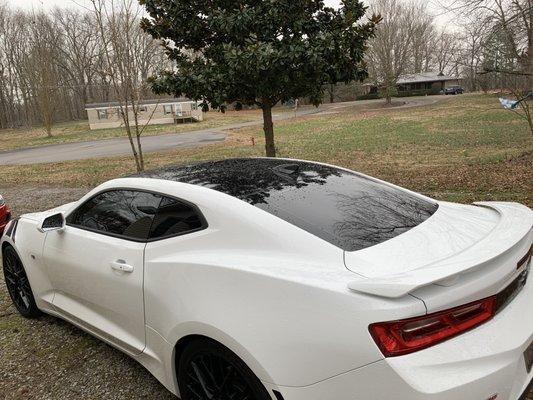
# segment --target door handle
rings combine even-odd
[[[124,260],[117,260],[117,261],[110,263],[111,268],[114,270],[122,272],[130,273],[134,271],[134,267],[130,265],[126,264]]]

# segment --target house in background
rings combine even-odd
[[[414,74],[401,75],[397,82],[397,86],[398,96],[402,96],[402,92],[404,93],[425,95],[426,94],[438,94],[446,88],[454,86],[460,86],[462,82],[461,78],[453,76],[448,76],[441,73],[432,71]],[[379,86],[374,83],[367,83],[363,85],[365,94],[379,94]]]
[[[139,125],[174,124],[188,122],[197,122],[203,120],[203,112],[196,101],[184,98],[175,99],[145,100],[140,101],[139,106]],[[120,104],[117,102],[109,102],[105,103],[98,103],[86,104],[86,109],[91,130],[98,129],[115,128],[123,126],[123,119],[121,113]],[[129,109],[130,119],[133,121],[133,113],[130,105]]]
[[[453,86],[461,86],[461,79],[457,77],[449,76],[436,72],[424,72],[424,73],[405,75],[401,76],[397,83],[398,92],[407,91],[431,91],[435,93],[438,93],[446,88]]]

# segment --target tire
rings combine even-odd
[[[42,314],[38,308],[27,276],[23,265],[15,250],[10,245],[3,249],[3,270],[5,282],[11,299],[18,312],[25,318],[36,318]]]
[[[240,358],[228,349],[216,342],[208,339],[199,339],[190,343],[183,351],[177,363],[177,378],[182,400],[263,400],[272,400],[260,381]]]

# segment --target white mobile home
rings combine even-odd
[[[197,102],[184,98],[180,99],[148,100],[143,100],[139,102],[139,123],[142,125],[148,124],[152,125],[159,124],[171,124],[189,122],[197,122],[203,120],[203,113]],[[116,102],[109,102],[105,103],[94,103],[85,105],[91,130],[97,129],[116,128],[124,125],[120,103]],[[130,115],[130,120],[133,120],[133,114],[131,106],[127,109]]]

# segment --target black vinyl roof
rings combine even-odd
[[[272,158],[253,158],[249,159],[232,159],[168,167],[135,175],[135,177],[154,178],[187,183],[207,187],[233,196],[279,217],[347,251],[354,251],[377,244],[403,233],[426,220],[437,210],[438,205],[400,189],[373,180],[353,172],[316,163]]]

